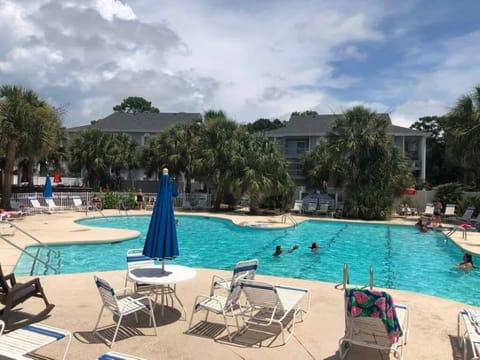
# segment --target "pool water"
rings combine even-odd
[[[350,266],[350,284],[367,285],[369,281],[369,268],[373,265],[375,286],[413,291],[455,300],[474,305],[480,305],[480,292],[472,290],[480,287],[480,272],[476,269],[470,271],[460,270],[455,265],[463,258],[461,249],[438,232],[420,233],[414,226],[371,224],[323,221],[306,221],[295,228],[275,229],[240,227],[228,220],[199,216],[177,216],[179,223],[177,228],[180,256],[171,262],[194,267],[231,270],[237,261],[258,257],[260,263],[258,274],[325,281],[338,283],[342,281],[344,262]],[[52,246],[61,252],[61,262],[60,273],[89,272],[126,269],[125,253],[129,249],[143,247],[150,216],[120,216],[85,219],[78,222],[84,225],[139,230],[141,234],[137,239],[111,243]],[[32,259],[23,254],[15,268],[17,274],[29,275],[32,266]],[[284,253],[277,257],[272,256],[276,245],[281,245],[285,251],[297,243],[299,249],[291,253]],[[313,254],[309,248],[312,242],[317,242],[321,249]],[[38,262],[34,273],[45,274],[45,268]],[[37,250],[34,246],[27,249],[31,254]]]

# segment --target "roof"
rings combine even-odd
[[[298,136],[325,136],[331,128],[331,123],[335,118],[344,115],[328,114],[306,115],[292,114],[285,127],[269,131],[266,135],[273,137]],[[392,125],[390,125],[393,134],[399,136],[427,136],[430,134],[413,129]],[[389,115],[385,113],[379,114],[379,115],[386,118],[390,124],[392,123]]]
[[[106,132],[148,132],[155,133],[178,123],[186,123],[194,121],[201,121],[202,117],[200,113],[186,113],[182,112],[178,113],[155,113],[149,112],[133,113],[115,112],[110,115],[91,124],[67,129],[68,131],[73,132],[91,128],[96,128]]]

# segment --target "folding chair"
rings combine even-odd
[[[248,308],[241,312],[246,325],[245,330],[251,325],[261,326],[266,328],[274,324],[279,326],[284,345],[294,333],[297,316],[300,315],[302,322],[308,314],[310,307],[310,293],[308,289],[281,285],[275,285],[263,282],[252,280],[240,280],[240,286],[247,299]],[[288,316],[292,316],[291,323],[287,328],[289,335],[285,338],[285,326],[284,321],[290,320]],[[305,310],[301,305],[306,302]]]
[[[71,341],[71,335],[69,331],[53,327],[38,323],[26,326],[6,334],[3,334],[5,323],[0,320],[0,357],[5,357],[15,359],[28,359],[24,355],[31,353],[45,346],[68,337],[68,339],[63,357],[65,360]]]
[[[241,291],[239,284],[241,277],[240,275],[233,278],[231,284],[228,294],[225,296],[219,295],[214,293],[213,281],[210,290],[210,295],[199,295],[195,298],[192,313],[187,332],[191,332],[194,315],[198,312],[203,310],[206,311],[205,322],[208,320],[208,316],[210,312],[222,316],[228,335],[229,340],[231,341],[233,337],[232,333],[230,331],[227,316],[232,316],[235,320],[237,331],[240,331],[238,318],[241,314],[242,308],[239,303]]]
[[[146,296],[135,298],[131,296],[119,296],[120,292],[124,292],[125,289],[119,289],[115,290],[107,281],[95,276],[94,279],[103,303],[93,333],[108,343],[111,348],[114,343],[118,333],[122,318],[133,313],[138,324],[138,319],[137,312],[141,311],[149,315],[151,324],[153,321],[153,324],[155,335],[157,335],[155,319],[153,308],[150,298]],[[118,319],[114,334],[111,341],[107,339],[97,332],[103,311],[106,308],[111,311]]]
[[[212,285],[214,289],[221,289],[230,290],[231,284],[232,279],[239,277],[244,279],[253,280],[255,277],[258,266],[258,259],[247,260],[238,262],[235,266],[233,270],[232,278],[227,280],[217,275],[213,275],[212,280]]]
[[[4,275],[0,264],[0,303],[5,304],[4,308],[0,312],[0,317],[5,323],[6,328],[9,330],[15,329],[40,320],[42,319],[51,312],[55,305],[49,303],[41,285],[39,278],[35,278],[23,283],[17,283],[14,273]],[[31,318],[23,320],[17,321],[12,320],[11,314],[19,304],[20,304],[33,297],[39,297],[44,301],[45,307],[44,309],[36,314]]]
[[[408,308],[404,305],[394,304],[392,297],[387,292],[374,290],[351,288],[345,290],[345,335],[339,341],[339,354],[341,359],[345,358],[352,344],[384,351],[388,353],[391,351],[397,359],[403,359],[403,349],[407,342],[409,327],[409,313]]]

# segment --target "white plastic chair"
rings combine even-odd
[[[32,206],[34,212],[45,213],[51,213],[51,210],[46,206],[42,206],[37,198],[29,198],[29,200]]]
[[[53,198],[46,198],[45,201],[47,205],[49,211],[53,213],[54,212],[61,210],[65,210],[61,207],[56,205],[56,204]]]
[[[303,209],[303,200],[295,200],[294,207],[288,211],[291,211],[289,212],[301,213]]]
[[[384,300],[383,302],[377,301],[373,302],[365,301],[365,307],[359,306],[361,310],[367,308],[367,304],[371,307],[375,307],[375,313],[393,311],[393,315],[399,323],[401,332],[396,338],[392,338],[387,331],[385,324],[379,316],[366,316],[360,313],[354,316],[348,312],[348,303],[351,297],[361,296],[367,298],[372,290],[364,289],[352,289],[345,290],[345,334],[339,341],[339,354],[341,359],[344,359],[353,344],[363,347],[392,352],[396,359],[403,359],[403,349],[406,344],[408,339],[409,323],[409,309],[404,305],[394,304],[390,296],[384,292],[376,292],[383,294],[380,298]],[[388,303],[392,305],[391,310],[388,310]],[[379,304],[383,304],[383,309]]]
[[[205,322],[208,320],[208,316],[210,312],[222,316],[224,321],[225,327],[227,331],[229,340],[231,341],[233,336],[229,329],[228,316],[233,317],[235,320],[237,331],[240,331],[238,316],[241,316],[242,308],[239,303],[241,292],[239,281],[242,276],[237,276],[232,279],[231,286],[227,295],[225,296],[214,293],[214,286],[211,286],[210,291],[210,295],[199,295],[195,298],[192,313],[187,332],[191,332],[193,319],[195,314],[202,310],[206,311]]]
[[[141,311],[150,316],[150,325],[153,321],[153,325],[156,336],[157,334],[155,319],[152,303],[148,296],[144,296],[135,298],[131,296],[121,296],[120,293],[124,293],[125,289],[119,289],[115,290],[107,281],[95,276],[95,282],[103,303],[99,315],[97,322],[93,331],[93,334],[95,334],[108,343],[110,347],[112,347],[116,339],[121,322],[124,316],[134,314],[138,324],[138,319],[137,312]],[[100,322],[103,311],[106,308],[111,311],[114,315],[118,317],[117,325],[113,337],[111,341],[102,336],[97,330]]]
[[[310,307],[310,293],[308,289],[281,285],[274,285],[269,283],[252,280],[240,280],[240,286],[247,299],[248,308],[241,312],[246,325],[246,330],[250,325],[268,327],[274,324],[279,325],[284,345],[294,333],[297,316],[300,315],[302,321],[308,315]],[[285,338],[285,329],[284,322],[290,314],[292,317],[291,325],[286,329],[291,333]],[[305,309],[301,306],[306,302]]]
[[[68,338],[65,351],[63,357],[65,360],[71,341],[71,334],[69,331],[45,325],[41,323],[37,323],[23,327],[3,335],[5,324],[1,319],[0,321],[0,357],[3,357],[15,359],[27,359],[26,355],[54,342],[59,341],[63,339]]]
[[[427,203],[424,211],[423,216],[428,217],[433,217],[434,208],[433,203]]]
[[[258,259],[250,259],[252,260],[238,261],[233,270],[232,277],[231,279],[225,279],[218,275],[213,275],[212,280],[212,285],[214,289],[224,289],[228,291],[230,290],[231,284],[232,279],[239,277],[243,279],[254,280],[258,266]]]
[[[329,204],[327,203],[322,203],[319,205],[319,209],[317,210],[317,214],[321,215],[325,215],[325,217],[328,213],[329,208]]]

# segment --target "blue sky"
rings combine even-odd
[[[113,106],[129,96],[143,96],[164,112],[203,112],[209,109],[221,109],[239,123],[250,122],[262,117],[287,119],[292,111],[315,110],[321,113],[340,113],[352,106],[361,104],[380,112],[389,112],[394,124],[408,127],[421,116],[445,114],[460,96],[470,92],[480,81],[480,26],[478,20],[480,2],[476,0],[443,1],[387,0],[352,1],[216,0],[68,0],[0,0],[0,84],[20,84],[35,90],[44,98],[67,109],[64,124],[68,127],[82,125],[111,114]]]

